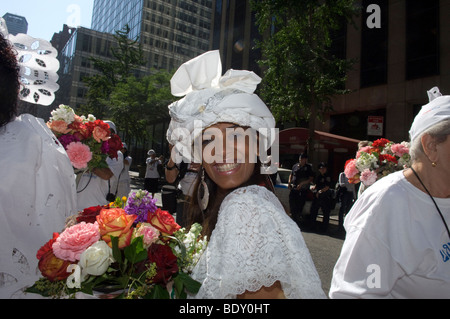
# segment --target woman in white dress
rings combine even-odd
[[[261,79],[253,72],[230,70],[221,78],[221,65],[219,51],[210,51],[182,65],[171,80],[172,94],[186,97],[168,106],[172,118],[167,135],[169,142],[173,145],[172,160],[180,154],[188,160],[199,162],[199,158],[190,153],[193,144],[195,154],[202,153],[199,183],[195,190],[188,214],[190,223],[201,222],[204,233],[209,239],[208,246],[193,271],[193,278],[201,282],[201,288],[194,298],[325,298],[317,272],[299,229],[286,213],[272,190],[269,175],[263,174],[257,152],[267,150],[255,147],[263,139],[270,138],[267,134],[275,125],[274,118],[264,103],[253,93]],[[247,132],[249,137],[235,141],[235,136]]]
[[[39,248],[52,237],[52,233],[63,229],[67,217],[76,213],[76,200],[75,177],[71,163],[63,147],[58,142],[43,120],[28,114],[16,116],[16,108],[19,90],[18,71],[16,57],[7,41],[0,32],[0,149],[3,153],[0,157],[0,267],[0,298],[27,297],[33,298],[37,295],[24,295],[22,291],[24,287],[32,285],[41,275],[37,269],[38,261],[36,254]]]

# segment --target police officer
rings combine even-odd
[[[303,208],[306,202],[309,189],[310,185],[314,178],[314,173],[311,164],[307,163],[308,157],[307,153],[302,153],[299,157],[299,162],[294,165],[292,169],[291,175],[289,176],[288,187],[290,189],[289,200],[290,211],[293,219],[300,227],[300,222],[302,218],[302,214]]]
[[[321,231],[326,232],[328,227],[332,203],[332,190],[330,189],[331,185],[331,178],[327,172],[327,166],[325,163],[321,162],[318,167],[319,174],[315,177],[313,185],[311,187],[314,197],[311,207],[310,211],[311,223],[312,228],[315,228],[316,220],[318,213],[319,209],[322,209],[323,215],[323,220],[322,224]]]

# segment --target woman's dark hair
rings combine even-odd
[[[20,90],[19,73],[20,68],[19,68],[16,55],[8,40],[0,33],[0,127],[2,127],[11,121],[16,116],[17,112],[18,95]]]
[[[198,187],[200,181],[203,168],[200,168],[195,182],[193,186],[194,190],[189,205],[187,209],[186,218],[188,229],[193,223],[198,223],[203,226],[202,234],[210,237],[213,230],[214,230],[217,220],[220,206],[225,196],[232,192],[234,189],[229,190],[225,195],[220,196],[217,191],[217,186],[209,177],[205,170],[205,181],[208,186],[210,196],[207,209],[203,213],[201,210],[197,199]],[[253,173],[249,180],[245,183],[237,188],[253,185],[258,185],[263,186],[273,192],[275,191],[269,174],[261,174],[261,163],[258,158],[257,162],[255,165]]]

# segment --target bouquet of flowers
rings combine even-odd
[[[106,160],[108,156],[112,158],[117,158],[117,151],[122,148],[122,142],[120,138],[117,134],[111,134],[109,125],[102,120],[98,120],[91,114],[87,117],[76,115],[73,109],[66,105],[61,104],[57,109],[52,111],[47,125],[54,134],[65,149],[74,168],[80,170],[92,170],[95,168],[104,168],[108,167]]]
[[[395,143],[384,138],[373,141],[367,146],[361,148],[357,153],[355,159],[351,159],[346,162],[344,172],[350,183],[356,184],[362,182],[365,186],[369,186],[376,182],[379,179],[389,174],[399,170],[402,170],[410,165],[409,144],[408,142]]]
[[[25,291],[49,297],[70,297],[79,292],[90,295],[98,293],[116,292],[116,298],[181,299],[187,297],[187,292],[196,294],[201,284],[191,278],[190,274],[207,244],[200,234],[202,229],[199,224],[194,224],[189,231],[180,228],[169,213],[156,207],[146,211],[146,220],[136,221],[142,214],[129,214],[130,208],[125,197],[107,205],[87,208],[77,215],[73,225],[68,227],[60,234],[54,233],[52,238],[37,251],[38,267],[43,277]],[[146,194],[141,199],[152,196]]]

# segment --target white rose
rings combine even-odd
[[[78,264],[82,269],[83,276],[88,274],[98,276],[104,274],[110,265],[114,260],[112,256],[112,249],[103,241],[99,241],[89,247],[81,254],[79,263]]]

